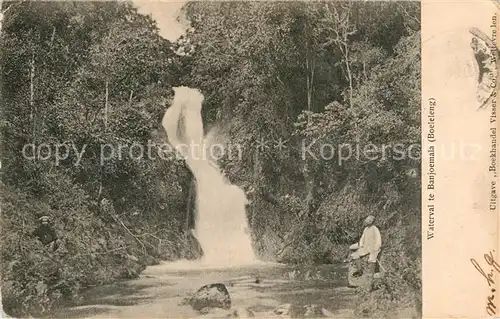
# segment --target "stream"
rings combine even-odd
[[[233,185],[224,177],[213,158],[208,157],[203,152],[215,142],[205,136],[201,113],[203,96],[199,90],[186,87],[175,87],[173,104],[167,109],[162,122],[170,144],[185,156],[186,163],[196,179],[196,222],[195,233],[204,253],[202,259],[196,262],[181,261],[165,263],[147,268],[138,279],[90,289],[84,295],[78,306],[64,308],[55,313],[55,317],[68,318],[191,318],[202,316],[188,305],[182,305],[183,299],[196,291],[202,286],[214,283],[223,283],[229,292],[232,302],[231,310],[239,311],[259,317],[272,317],[275,309],[281,305],[290,304],[286,312],[290,314],[304,306],[325,311],[332,317],[348,318],[353,314],[347,309],[353,309],[356,297],[355,291],[347,287],[347,265],[328,265],[303,268],[280,264],[259,262],[254,255],[245,208],[248,203],[245,193],[239,186]],[[216,269],[206,265],[220,265]],[[183,148],[186,144],[197,147]]]
[[[91,288],[85,292],[79,305],[60,309],[53,315],[58,318],[186,318],[204,317],[187,305],[180,305],[183,299],[205,284],[216,283],[225,284],[231,296],[233,309],[247,308],[254,312],[255,317],[276,317],[272,310],[285,303],[301,306],[315,304],[329,311],[334,318],[354,318],[352,310],[355,306],[356,298],[355,290],[347,287],[347,268],[343,265],[325,265],[305,267],[268,263],[264,263],[248,266],[225,268],[209,268],[193,267],[188,263],[176,263],[165,263],[147,268],[138,279],[127,281],[105,286]]]

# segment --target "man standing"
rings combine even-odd
[[[57,237],[56,233],[54,229],[50,223],[50,218],[47,216],[43,216],[38,219],[40,223],[33,233],[43,245],[48,246],[55,251],[58,247]]]
[[[380,251],[381,245],[381,236],[378,228],[374,225],[375,217],[371,215],[365,219],[364,224],[365,228],[361,237],[359,243],[351,245],[350,249],[355,250],[351,255],[352,259],[354,259],[356,266],[356,270],[353,274],[353,276],[358,277],[362,275],[363,273],[361,261],[361,257],[369,255],[368,260],[369,266],[374,272],[377,259],[378,255]]]

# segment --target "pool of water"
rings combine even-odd
[[[327,310],[339,318],[353,317],[350,309],[354,308],[356,300],[355,290],[347,287],[347,270],[345,265],[325,265],[306,267],[301,267],[271,263],[263,263],[229,268],[205,266],[190,262],[179,262],[175,263],[166,263],[149,267],[142,273],[140,278],[111,285],[92,288],[85,292],[82,300],[78,305],[57,310],[55,317],[74,318],[192,318],[201,316],[188,305],[181,305],[182,300],[202,286],[211,283],[221,283],[225,284],[231,296],[233,309],[246,308],[252,310],[257,317],[270,317],[276,307],[286,303],[301,306],[315,304]]]

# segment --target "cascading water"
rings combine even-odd
[[[231,185],[224,177],[214,161],[209,156],[210,143],[203,137],[203,126],[201,112],[203,96],[198,90],[185,87],[176,87],[174,91],[174,98],[172,106],[165,113],[162,124],[167,134],[169,142],[185,159],[196,180],[196,206],[197,214],[195,226],[195,233],[204,253],[201,263],[205,265],[220,265],[226,266],[251,264],[256,262],[248,230],[248,224],[245,212],[245,207],[247,200],[243,191],[235,185]]]

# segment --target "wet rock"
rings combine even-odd
[[[234,318],[251,318],[255,317],[255,315],[253,311],[247,308],[240,308],[233,311],[232,316]]]
[[[357,317],[361,318],[366,317],[364,318],[369,317],[373,314],[373,310],[377,307],[376,306],[373,302],[373,300],[368,300],[359,304],[356,308],[355,313]]]
[[[125,260],[122,265],[124,266],[121,270],[121,276],[119,276],[123,279],[134,279],[139,277],[139,275],[146,267],[144,264],[136,262],[130,259],[125,259]]]
[[[138,262],[139,260],[136,256],[128,254],[127,253],[126,258],[129,258],[127,259],[131,260],[135,262]]]
[[[205,314],[209,313],[212,308],[206,307],[204,308],[203,308],[199,310],[200,314]],[[187,304],[187,300],[186,300],[182,303],[180,304]]]
[[[199,311],[205,308],[221,308],[226,310],[231,308],[231,299],[228,291],[225,285],[221,283],[212,284],[206,285],[202,287],[184,302],[194,307],[192,308]]]
[[[291,307],[293,306],[290,304],[283,304],[277,307],[273,310],[273,313],[280,316],[288,315]]]
[[[360,288],[369,290],[373,282],[373,274],[369,271],[368,267],[368,263],[364,260],[362,261],[363,269],[363,273],[361,276],[357,277],[354,276],[355,271],[357,270],[353,262],[350,263],[348,270],[348,286],[351,287],[360,287]]]
[[[203,251],[201,246],[199,242],[192,232],[188,232],[184,235],[186,236],[183,247],[181,247],[181,253],[182,258],[184,258],[188,260],[195,260],[201,258],[203,255]]]
[[[326,317],[331,318],[336,316],[331,312],[328,310],[324,308],[321,309],[322,315],[322,317]]]
[[[306,308],[286,303],[288,304],[283,304],[277,307],[273,310],[273,313],[281,317],[292,318],[298,318],[303,317]]]
[[[147,266],[157,265],[159,264],[159,260],[158,259],[154,257],[149,255],[146,255],[141,257],[140,262]]]
[[[324,315],[322,311],[322,308],[317,305],[313,304],[309,305],[304,306],[304,317],[307,318],[317,318],[324,317]]]

